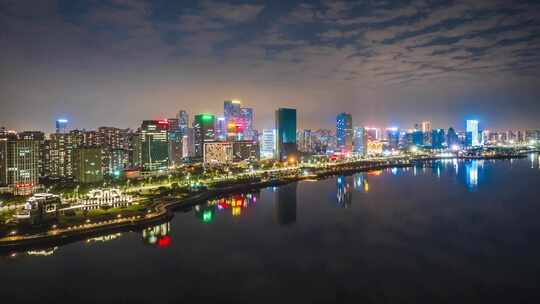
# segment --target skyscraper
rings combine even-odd
[[[354,153],[360,156],[365,156],[367,153],[367,148],[368,136],[366,131],[365,128],[361,127],[356,127],[354,131]]]
[[[200,115],[195,115],[193,123],[194,141],[194,156],[198,158],[203,158],[204,142],[210,142],[215,140],[215,132],[214,128],[215,122],[215,116],[210,114],[198,114]]]
[[[480,146],[479,129],[479,124],[478,120],[467,120],[466,124],[466,128],[467,136],[470,140],[470,142],[468,142],[469,145],[474,146]]]
[[[421,124],[421,129],[424,136],[424,144],[429,145],[432,143],[431,139],[432,133],[431,122],[429,121],[423,121]]]
[[[353,145],[353,134],[352,119],[352,115],[347,113],[339,113],[336,119],[336,128],[337,148],[343,152],[348,152],[352,151]]]
[[[56,120],[56,133],[67,133],[68,124],[68,120],[63,118],[61,118]]]
[[[243,128],[242,137],[238,139],[248,140],[253,140],[253,109],[251,108],[241,108],[241,119],[243,126]]]
[[[169,124],[168,120],[144,120],[140,129],[140,154],[141,164],[144,171],[156,171],[168,169],[169,163],[169,155],[168,134]]]
[[[400,134],[398,128],[392,127],[391,128],[387,128],[388,146],[388,148],[393,150],[397,150],[399,146],[399,140]]]
[[[279,108],[275,113],[275,121],[277,137],[276,144],[277,151],[277,155],[279,160],[286,160],[297,155],[296,135],[297,121],[296,109],[284,108]]]
[[[218,117],[215,122],[215,132],[216,140],[220,141],[224,141],[227,140],[227,125],[224,117]]]
[[[177,115],[179,129],[182,135],[186,135],[186,131],[189,127],[189,117],[188,113],[184,110],[180,110]]]
[[[275,157],[276,153],[276,130],[274,129],[264,129],[262,134],[261,143],[261,157],[264,158],[268,158],[270,159]]]
[[[444,129],[433,129],[432,132],[432,148],[435,149],[442,149],[445,141],[445,138]]]
[[[459,148],[459,139],[457,134],[455,130],[451,127],[450,127],[447,132],[447,144],[448,148],[453,149],[457,149],[458,146]]]
[[[233,139],[238,139],[239,134],[243,133],[243,127],[241,108],[241,102],[238,100],[225,100],[224,103],[224,116],[228,134],[227,137]]]

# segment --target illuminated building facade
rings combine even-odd
[[[367,154],[367,150],[368,136],[366,130],[362,127],[356,127],[354,130],[354,153],[359,156],[364,156]]]
[[[400,134],[398,129],[394,127],[387,129],[388,148],[392,150],[396,150],[399,148],[399,144]]]
[[[189,117],[188,113],[184,110],[180,110],[177,115],[178,123],[179,128],[181,133],[184,135],[186,134],[187,130],[189,127]]]
[[[232,140],[237,139],[242,136],[244,130],[244,126],[242,118],[241,103],[239,100],[228,100],[224,102],[224,115],[225,121],[227,128],[227,138]]]
[[[255,161],[260,159],[259,145],[257,141],[247,140],[242,141],[236,141],[232,142],[233,150],[233,161],[238,162],[246,160],[250,160]]]
[[[445,141],[445,136],[444,129],[433,129],[432,132],[431,140],[432,142],[432,148],[435,149],[443,149],[443,148]]]
[[[42,141],[33,139],[21,139],[15,138],[5,139],[0,139],[0,171],[0,184],[8,185],[15,194],[22,195],[30,194],[35,190],[39,183],[39,178],[41,171],[41,156],[40,152],[42,145]]]
[[[336,130],[337,148],[343,152],[351,152],[353,147],[353,134],[352,119],[352,115],[347,113],[339,113],[336,119]]]
[[[455,150],[460,146],[460,143],[458,135],[455,130],[451,127],[450,127],[447,132],[447,134],[446,139],[448,148]]]
[[[371,127],[366,127],[366,132],[368,136],[368,140],[374,141],[375,140],[380,140],[381,138],[381,132],[379,128]]]
[[[48,154],[48,162],[46,165],[49,171],[44,174],[50,176],[65,178],[73,177],[73,151],[83,143],[84,136],[82,132],[77,130],[73,130],[68,133],[56,133],[50,135],[50,139],[46,145],[48,150],[43,152]]]
[[[225,164],[233,162],[233,148],[231,142],[226,142],[218,141],[216,142],[208,142],[204,143],[204,147],[203,162],[206,164]]]
[[[243,126],[242,135],[242,137],[237,139],[248,140],[253,140],[257,138],[254,138],[253,121],[254,120],[253,113],[253,108],[241,108],[241,122]]]
[[[141,126],[139,137],[140,145],[139,143],[141,166],[144,171],[159,171],[168,169],[169,163],[169,155],[168,134],[169,124],[168,120],[144,120]]]
[[[63,118],[59,118],[61,119],[57,119],[55,124],[56,128],[56,133],[67,133],[68,131],[68,120]]]
[[[74,155],[74,178],[79,182],[84,184],[89,183],[98,183],[103,181],[102,160],[102,148],[98,147],[80,147],[75,150]]]
[[[467,140],[467,145],[472,146],[480,146],[479,124],[478,120],[467,120],[466,123],[466,129],[468,141]]]
[[[367,148],[367,154],[370,155],[380,155],[383,153],[383,149],[384,145],[381,141],[368,141]]]
[[[271,159],[275,157],[276,149],[276,133],[275,129],[264,129],[261,138],[261,154],[260,152],[261,157],[267,159]]]
[[[284,108],[279,108],[275,114],[275,121],[277,138],[276,142],[277,154],[279,160],[286,160],[291,157],[295,157],[297,153],[296,137],[297,121],[296,109]]]
[[[299,130],[297,133],[297,146],[299,151],[302,152],[307,153],[311,153],[312,151],[312,134],[311,130],[306,129],[308,130]]]
[[[200,115],[195,115],[193,123],[194,149],[194,157],[201,159],[203,158],[204,150],[204,143],[211,142],[215,140],[215,133],[214,129],[215,123],[215,116],[210,114],[198,114]]]

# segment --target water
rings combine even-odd
[[[137,232],[117,234],[31,253],[20,252],[16,256],[0,258],[0,290],[5,301],[49,303],[57,300],[90,303],[102,302],[127,303],[165,303],[189,300],[211,302],[290,303],[360,302],[369,303],[451,303],[467,301],[481,302],[538,303],[540,280],[540,157],[535,154],[526,159],[509,161],[439,161],[425,167],[394,169],[333,178],[315,182],[301,182],[213,201],[184,212],[177,212],[172,221]]]

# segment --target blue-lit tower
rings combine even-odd
[[[343,151],[348,152],[352,151],[353,145],[353,134],[352,119],[352,115],[347,113],[341,113],[337,115],[336,122],[336,130],[337,148]]]
[[[297,125],[297,114],[296,109],[284,108],[279,108],[275,113],[275,127],[277,135],[276,147],[279,160],[286,160],[290,157],[296,156],[297,152],[296,133]]]

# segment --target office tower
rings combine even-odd
[[[247,140],[241,141],[233,141],[232,145],[233,147],[233,161],[238,162],[248,160],[256,161],[260,159],[259,145],[257,141]]]
[[[297,189],[298,183],[294,182],[284,185],[280,186],[276,189],[274,200],[275,198],[275,214],[276,222],[280,225],[291,225],[295,223],[297,218]]]
[[[177,115],[178,123],[179,129],[180,127],[180,132],[184,135],[186,134],[187,130],[189,127],[189,117],[188,113],[184,110],[180,110]]]
[[[233,148],[231,142],[219,141],[214,142],[205,142],[204,145],[203,162],[206,164],[222,164],[231,163],[233,160]]]
[[[435,149],[442,149],[445,141],[445,136],[444,129],[433,129],[432,132],[432,148]]]
[[[224,116],[228,135],[226,136],[230,139],[238,139],[241,135],[244,129],[242,128],[244,127],[242,119],[241,104],[240,100],[228,100],[224,102]]]
[[[275,127],[277,135],[276,146],[278,159],[282,161],[285,160],[293,160],[297,153],[296,138],[297,117],[296,113],[296,109],[283,108],[279,108],[275,113]]]
[[[63,118],[61,118],[56,120],[56,133],[67,133],[68,131],[68,120]]]
[[[421,124],[421,129],[423,133],[424,137],[424,141],[423,139],[425,145],[431,145],[432,142],[431,141],[432,132],[431,123],[430,121],[423,121]]]
[[[368,136],[366,131],[365,128],[361,127],[356,127],[354,131],[354,153],[360,156],[365,156],[367,153],[367,148]]]
[[[466,125],[466,130],[469,141],[466,143],[470,146],[480,146],[479,129],[479,122],[476,120],[467,120]]]
[[[398,128],[393,127],[391,128],[387,128],[387,130],[388,148],[393,150],[397,150],[399,146],[399,140],[400,134]]]
[[[8,185],[12,190],[14,194],[21,195],[26,195],[32,193],[39,184],[39,178],[41,171],[41,157],[42,139],[37,139],[3,138],[0,142],[0,184]]]
[[[251,108],[241,108],[241,119],[243,126],[243,128],[242,137],[238,139],[248,140],[252,140],[257,139],[252,136],[254,136],[253,131],[253,109]]]
[[[431,122],[429,121],[423,121],[421,124],[421,131],[424,133],[431,133],[432,129],[431,126]]]
[[[297,133],[297,146],[299,151],[302,152],[307,153],[311,153],[312,151],[312,134],[311,130],[305,129],[307,130],[299,130]]]
[[[366,131],[368,136],[368,140],[372,141],[376,140],[380,140],[381,138],[380,130],[379,128],[371,127],[366,127]]]
[[[140,160],[141,166],[144,171],[160,171],[168,169],[169,161],[168,133],[169,125],[168,120],[144,120],[140,128],[140,135],[139,139],[140,143],[139,147],[140,151]]]
[[[84,184],[91,183],[99,183],[103,181],[102,160],[102,149],[99,147],[78,147],[74,152],[74,160],[73,173],[75,179],[79,182]]]
[[[215,116],[210,114],[198,114],[200,115],[195,115],[193,123],[194,145],[194,157],[201,159],[203,158],[203,151],[205,142],[210,142],[215,140],[215,133],[214,129],[215,121]]]
[[[460,144],[459,141],[458,135],[455,130],[451,127],[450,127],[447,132],[447,147],[453,150],[457,150],[458,149]]]
[[[424,133],[420,130],[418,130],[414,129],[411,135],[412,137],[412,145],[419,147],[423,146],[424,144]]]
[[[275,157],[276,153],[276,130],[274,129],[263,129],[263,132],[261,138],[261,157],[267,159],[271,159]]]
[[[227,140],[227,125],[224,117],[218,117],[215,122],[215,132],[216,140],[220,141],[224,141]]]
[[[528,142],[535,142],[540,141],[540,130],[526,130],[525,134],[527,143]]]
[[[169,166],[178,166],[182,164],[183,153],[182,149],[183,145],[182,141],[183,137],[183,133],[180,126],[180,120],[176,118],[171,118],[173,119],[168,119],[169,125],[168,133],[169,153]]]
[[[336,130],[337,148],[343,152],[348,152],[352,151],[353,145],[353,134],[352,119],[352,115],[347,113],[339,113],[336,119]]]

